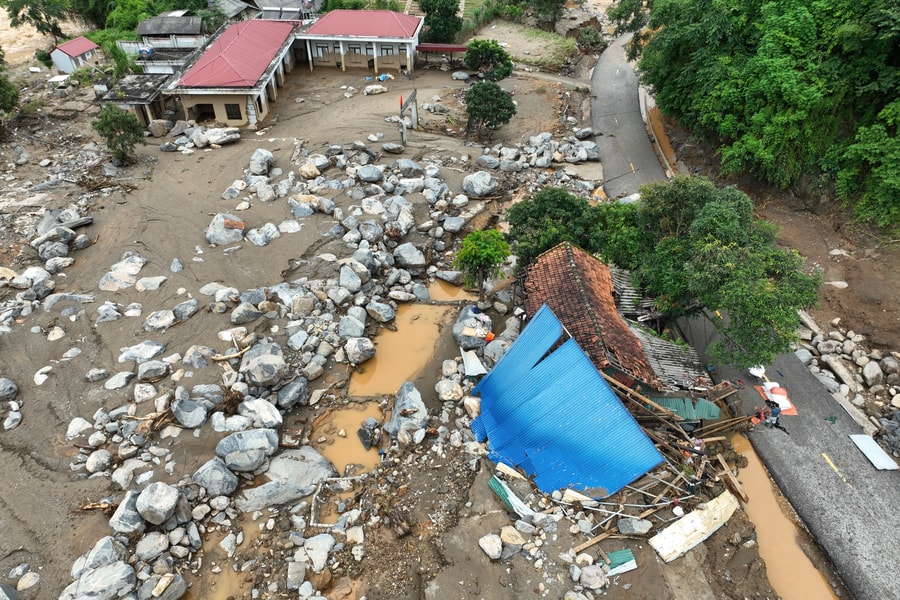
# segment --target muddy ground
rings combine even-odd
[[[361,74],[318,71],[313,75],[301,69],[294,72],[279,96],[276,111],[260,132],[245,132],[240,143],[188,156],[160,153],[152,143],[138,149],[139,161],[119,185],[111,184],[91,194],[94,245],[80,252],[56,291],[92,291],[105,271],[127,250],[141,251],[154,271],[164,272],[173,257],[179,257],[187,268],[163,290],[150,295],[118,291],[115,300],[123,306],[138,300],[150,309],[173,303],[178,286],[193,290],[210,281],[222,281],[244,290],[278,282],[321,248],[325,219],[311,222],[301,232],[263,248],[249,247],[227,256],[205,251],[202,232],[212,213],[232,207],[218,196],[237,177],[255,147],[269,148],[284,169],[299,143],[316,153],[333,143],[349,143],[382,132],[385,140],[399,141],[395,126],[383,121],[395,111],[399,96],[417,88],[421,104],[436,96],[459,112],[460,84],[438,69],[419,69],[417,78],[388,81],[389,94],[345,98],[343,86],[363,87]],[[67,465],[77,449],[63,439],[66,424],[75,416],[88,417],[111,397],[86,391],[82,374],[93,365],[113,365],[120,348],[142,340],[139,328],[109,327],[99,330],[75,323],[64,341],[48,342],[42,334],[56,323],[40,311],[0,339],[2,373],[19,381],[26,417],[18,429],[0,434],[0,479],[7,485],[0,497],[0,580],[11,567],[26,561],[41,572],[42,583],[23,598],[52,598],[67,583],[71,561],[109,531],[104,514],[78,508],[113,494],[108,480],[76,478]],[[491,598],[562,597],[568,575],[566,567],[551,561],[539,573],[526,560],[502,566],[491,562],[477,549],[476,538],[512,521],[487,488],[485,467],[474,473],[466,456],[450,453],[446,461],[413,460],[397,467],[393,476],[396,506],[407,510],[416,535],[399,540],[388,530],[371,532],[373,552],[361,562],[334,571],[348,597],[391,598],[433,598]],[[759,198],[760,213],[782,225],[782,240],[837,277],[851,284],[846,290],[824,290],[820,319],[842,316],[845,324],[894,349],[900,325],[896,277],[897,253],[889,247],[864,244],[868,236],[847,238],[848,226],[835,230],[830,219],[798,209],[797,204],[775,193]],[[608,598],[697,598],[711,589],[716,598],[777,597],[765,578],[765,567],[754,548],[732,543],[752,538],[752,525],[741,512],[697,551],[670,567],[663,567],[647,545],[623,539],[635,549],[641,568],[614,581]],[[24,166],[10,167],[10,140],[3,140],[0,163],[15,185],[47,177],[37,162],[65,146],[76,147],[96,139],[88,125],[98,108],[90,91],[79,91],[84,110],[65,120],[39,115],[22,123],[15,140],[34,158]],[[537,132],[568,129],[563,119],[571,115],[582,124],[577,95],[568,86],[518,75],[503,82],[518,104],[518,117],[495,134],[494,143],[514,144]],[[207,567],[224,561],[211,548],[206,568],[191,576],[191,598],[249,598],[250,579],[283,577],[284,562],[279,562],[280,529],[254,537],[248,534],[243,557],[267,557],[267,569],[248,575],[226,571],[216,576]],[[436,155],[458,159],[441,171],[454,190],[469,169],[463,157],[475,158],[481,149],[457,137],[463,113],[437,117],[421,111],[426,131],[412,132],[406,156],[423,162]],[[0,264],[18,270],[39,262],[15,229],[44,208],[64,206],[85,192],[72,185],[53,192],[42,207],[27,207],[3,222]],[[172,444],[181,452],[174,478],[190,473],[209,456],[217,438],[207,432],[196,438],[184,435]],[[209,316],[200,315],[166,334],[172,348],[213,341],[216,324]],[[417,386],[435,407],[433,389],[443,359],[457,354],[450,335],[441,336],[432,361],[418,376]],[[252,208],[253,224],[281,220],[282,207],[258,204]],[[338,397],[348,371],[335,367],[317,385],[333,385]],[[31,377],[40,367],[53,364],[57,372],[39,390],[31,385]],[[71,369],[56,362],[75,341],[85,351]],[[516,50],[528,48],[529,39],[504,28],[501,38]],[[582,541],[563,532],[554,544],[561,552]],[[292,427],[309,423],[317,412],[285,419]],[[843,248],[852,254],[837,261],[828,255],[832,248]],[[43,93],[48,114],[55,99]],[[815,561],[828,569],[820,554]]]

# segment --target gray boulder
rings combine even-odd
[[[210,144],[221,145],[234,142],[241,139],[241,133],[239,128],[235,127],[226,127],[224,128],[212,128],[205,131],[206,138]]]
[[[464,177],[462,186],[464,193],[470,197],[483,197],[491,194],[498,189],[499,183],[491,174],[485,171],[479,171]]]
[[[139,364],[155,358],[165,352],[166,345],[162,343],[148,340],[135,345],[121,349],[121,353],[117,359],[119,363],[134,361]]]
[[[274,156],[268,149],[258,148],[253,152],[249,162],[249,170],[252,175],[267,175],[271,166],[274,163]]]
[[[133,567],[123,561],[119,561],[108,565],[84,572],[80,578],[65,588],[59,596],[59,600],[114,600],[126,597],[133,592],[136,586],[136,577]]]
[[[277,394],[277,404],[280,409],[288,409],[296,405],[306,405],[309,401],[308,381],[303,377],[298,377],[281,388]]]
[[[375,356],[376,350],[374,343],[369,338],[361,337],[349,338],[344,346],[344,351],[348,360],[351,364],[358,365],[363,363]]]
[[[357,177],[362,181],[369,183],[377,183],[383,179],[383,175],[381,169],[374,165],[365,165],[357,170]]]
[[[239,404],[238,409],[239,414],[249,419],[255,427],[268,428],[276,428],[282,425],[283,419],[276,406],[266,399],[256,398],[248,398]]]
[[[0,401],[7,401],[14,400],[18,393],[18,386],[11,380],[4,377],[0,377]]]
[[[398,267],[406,269],[414,273],[419,273],[423,271],[427,265],[424,253],[420,250],[411,242],[407,242],[399,245],[393,250],[393,256]]]
[[[397,170],[402,177],[410,178],[413,177],[420,177],[424,176],[424,169],[419,164],[412,160],[404,158],[396,160],[392,167]]]
[[[487,343],[486,339],[477,335],[472,335],[472,332],[481,329],[491,330],[489,325],[483,322],[475,316],[480,313],[474,305],[468,305],[463,308],[460,314],[452,329],[452,333],[457,344],[464,350],[471,350],[485,346]]]
[[[283,504],[291,503],[310,494],[323,479],[337,475],[333,465],[311,446],[305,446],[298,449],[287,450],[271,459],[265,475],[268,481],[256,487],[243,490],[235,499],[236,506],[245,513]]]
[[[251,383],[264,386],[276,384],[286,374],[287,368],[281,346],[275,343],[260,343],[251,348],[242,358],[239,371],[245,374]]]
[[[230,470],[240,472],[253,472],[262,466],[265,462],[278,448],[278,435],[273,429],[252,429],[251,430],[236,432],[220,440],[216,447],[216,455],[222,459],[225,464]]]
[[[124,545],[111,536],[105,536],[96,542],[92,548],[80,557],[74,561],[71,571],[71,577],[75,580],[79,579],[84,572],[94,570],[114,563],[120,561],[126,560],[128,556],[128,552]]]
[[[366,306],[366,312],[372,319],[380,323],[387,323],[394,320],[396,312],[390,305],[372,300]]]
[[[231,471],[226,466],[220,457],[215,457],[202,465],[192,476],[192,480],[199,485],[206,489],[207,495],[211,497],[230,495],[238,487],[238,477]]]
[[[206,230],[205,235],[207,240],[210,244],[223,245],[231,244],[239,242],[243,239],[243,235],[245,224],[243,220],[231,214],[225,213],[218,213],[213,218]]]
[[[117,533],[128,535],[143,532],[145,528],[145,524],[142,518],[136,509],[136,503],[139,492],[132,490],[128,490],[125,494],[122,500],[111,518],[109,522],[110,527]]]
[[[356,318],[348,314],[342,317],[338,325],[338,335],[343,339],[362,337],[365,331],[365,325]]]
[[[136,509],[143,519],[154,525],[160,525],[166,521],[173,515],[179,499],[180,493],[177,488],[162,482],[153,482],[141,491],[136,501]]]
[[[401,431],[412,432],[425,427],[428,417],[427,409],[423,401],[420,393],[412,382],[406,381],[397,392],[394,408],[391,413],[391,419],[385,424],[384,429],[388,434],[396,438]]]
[[[206,421],[208,414],[207,408],[202,404],[188,398],[180,398],[171,403],[171,410],[172,414],[176,421],[184,427],[191,429],[202,426]]]

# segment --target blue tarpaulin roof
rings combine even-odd
[[[564,488],[576,489],[594,497],[604,497],[614,493],[662,462],[663,458],[576,342],[571,337],[549,353],[562,337],[563,327],[549,307],[543,305],[500,361],[476,386],[474,392],[481,395],[481,415],[471,423],[473,431],[480,441],[487,439],[491,460],[517,465],[533,478],[538,488],[547,493]]]

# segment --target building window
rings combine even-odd
[[[316,44],[316,55],[321,58],[326,56],[329,52],[329,46],[326,44]]]
[[[228,120],[242,120],[241,108],[239,104],[225,104],[226,116]]]
[[[392,46],[383,46],[379,49],[381,50],[381,55],[384,56],[393,56],[395,52],[394,53],[395,48]]]
[[[353,54],[360,54],[362,53],[362,49],[361,45],[357,44],[352,44],[350,45],[349,46],[349,52]]]

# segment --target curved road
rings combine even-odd
[[[591,84],[594,96],[591,103],[592,125],[596,135],[604,177],[604,190],[610,198],[617,198],[636,193],[643,184],[666,180],[665,173],[652,146],[639,109],[638,84],[633,65],[625,59],[624,45],[631,38],[630,34],[618,38],[601,54],[592,74]]]

